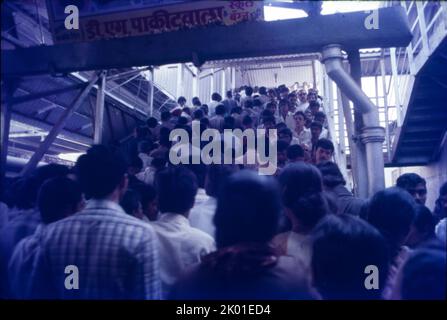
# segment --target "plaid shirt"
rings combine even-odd
[[[41,241],[41,252],[32,281],[32,290],[33,298],[80,299],[157,299],[161,298],[161,288],[159,272],[159,260],[157,248],[157,240],[152,227],[146,223],[126,214],[118,204],[105,200],[90,200],[84,211],[49,225]],[[79,289],[67,289],[66,284],[73,272],[64,273],[68,265],[75,265],[78,269]]]

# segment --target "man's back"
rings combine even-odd
[[[151,226],[139,220],[124,213],[119,205],[110,201],[90,200],[85,210],[75,215],[57,222],[49,226],[45,235],[42,245],[42,255],[37,268],[33,291],[36,297],[71,299],[160,299],[159,264],[156,238]],[[78,277],[79,289],[67,289],[67,281],[70,273],[65,274],[67,266],[75,266],[79,272]],[[45,287],[48,291],[42,292]]]
[[[159,239],[161,259],[160,263],[161,269],[161,276],[165,294],[169,291],[170,287],[174,284],[178,277],[190,267],[195,264],[201,262],[201,257],[209,253],[215,249],[214,239],[209,235],[198,229],[191,227],[187,218],[183,215],[170,213],[163,213],[158,221],[154,222],[153,225]]]

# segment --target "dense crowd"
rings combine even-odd
[[[427,194],[426,180],[413,172],[398,177],[396,186],[378,192],[369,199],[360,199],[353,195],[333,157],[334,149],[322,104],[322,98],[314,89],[291,91],[285,86],[252,88],[247,86],[238,90],[228,91],[225,99],[213,92],[210,103],[202,104],[196,96],[188,107],[186,98],[179,97],[177,107],[171,110],[160,110],[160,121],[151,116],[145,125],[137,127],[134,135],[126,144],[118,146],[94,145],[70,168],[56,164],[41,166],[28,176],[11,179],[0,204],[0,251],[1,297],[18,299],[445,299],[447,182],[440,189],[435,211],[431,212],[425,205]],[[193,122],[199,123],[201,131],[211,127],[223,133],[225,129],[277,129],[277,170],[273,176],[258,175],[256,164],[192,164],[172,165],[169,159],[171,130],[181,128],[190,133]],[[241,147],[245,156],[249,151],[245,139],[232,143]]]

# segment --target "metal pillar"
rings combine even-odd
[[[99,78],[96,100],[95,116],[94,123],[94,144],[100,144],[102,143],[104,115],[104,100],[105,92],[106,78],[106,74],[103,70]]]
[[[89,94],[90,90],[98,80],[99,76],[97,73],[92,78],[87,86],[81,92],[70,107],[65,109],[63,113],[58,121],[53,127],[48,134],[45,139],[40,145],[24,168],[21,173],[22,175],[26,175],[36,168],[37,165],[49,148],[65,125],[66,122],[69,118],[76,110],[81,104],[87,96]]]
[[[367,175],[359,175],[359,177],[368,177],[368,194],[371,195],[384,188],[384,163],[382,149],[382,144],[384,140],[384,128],[380,127],[378,110],[362,90],[358,83],[343,69],[342,62],[343,57],[340,45],[330,45],[323,48],[323,61],[326,67],[326,71],[331,78],[348,98],[354,102],[354,110],[360,113],[363,121],[360,138],[366,149],[366,161]],[[352,74],[353,72],[357,77],[357,81],[361,79],[359,77],[360,71],[360,57],[357,50],[357,54],[354,53]],[[362,153],[361,149],[358,153]]]
[[[192,86],[192,95],[193,97],[197,97],[198,95],[198,88],[199,72],[197,68],[195,67],[193,67],[193,71],[194,71],[193,75]]]
[[[233,91],[236,87],[236,71],[235,67],[231,67],[231,79],[230,86]]]
[[[152,118],[153,114],[154,98],[155,89],[154,84],[154,71],[151,67],[150,72],[150,80],[148,83],[148,94],[147,96],[148,98],[149,114]]]
[[[183,95],[183,88],[184,70],[183,65],[181,62],[177,67],[177,86],[176,91],[177,99],[181,96]]]
[[[214,68],[211,69],[210,80],[210,92],[211,90],[210,96],[214,93]],[[210,97],[206,97],[208,98],[206,99],[210,99]]]
[[[389,127],[388,110],[388,104],[387,89],[386,80],[385,65],[383,53],[382,49],[382,54],[380,62],[381,75],[382,83],[382,87],[384,103],[385,127],[385,137],[388,160],[389,162],[391,158],[390,141]]]
[[[346,180],[347,176],[346,170],[347,164],[346,157],[345,134],[344,125],[344,121],[342,105],[342,101],[341,92],[339,88],[337,88],[337,109],[338,115],[339,141],[339,166],[341,171],[345,178]],[[333,134],[334,136],[334,140],[335,138],[336,134],[335,130]]]
[[[226,82],[225,75],[225,69],[224,67],[221,71],[221,95],[224,100],[226,96],[226,85],[225,80]]]

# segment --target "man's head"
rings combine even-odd
[[[213,101],[220,102],[222,99],[221,95],[219,93],[215,92],[216,93],[213,93],[211,98]]]
[[[277,161],[279,166],[283,166],[286,164],[287,160],[287,149],[289,145],[286,141],[280,140],[278,140],[277,145]]]
[[[304,149],[299,145],[290,145],[287,150],[287,157],[290,163],[291,162],[297,162],[304,161],[305,156],[304,153]]]
[[[267,91],[266,87],[262,86],[259,88],[259,94],[262,95],[267,95]]]
[[[269,102],[268,104],[267,102],[266,109],[267,110],[269,110],[273,116],[276,112],[276,109],[277,107],[275,102]]]
[[[156,177],[156,187],[159,193],[159,206],[161,214],[167,212],[187,215],[194,204],[195,197],[198,189],[198,184],[196,176],[190,170],[183,166],[171,166],[159,172]]]
[[[151,221],[157,220],[158,212],[158,204],[157,193],[156,189],[152,186],[147,184],[139,184],[135,190],[139,193],[141,201],[143,214]],[[158,158],[154,159],[155,160]]]
[[[426,181],[421,177],[417,174],[413,173],[406,173],[400,176],[399,176],[396,182],[396,186],[400,188],[404,189],[411,194],[416,201],[424,206],[427,198],[427,194]]]
[[[318,140],[321,134],[323,126],[322,125],[320,122],[313,121],[310,126],[311,135],[313,140]]]
[[[253,88],[249,86],[248,86],[246,87],[245,88],[245,92],[246,96],[250,96],[249,97],[253,94]]]
[[[385,240],[377,230],[361,219],[346,215],[328,215],[318,224],[313,233],[312,256],[311,264],[313,284],[324,300],[339,300],[343,299],[358,300],[381,299],[381,294],[385,286],[386,276],[388,272],[389,257]],[[378,289],[368,289],[365,285],[367,275],[366,271],[368,266],[375,266],[378,270]]]
[[[232,90],[228,90],[227,92],[226,90],[226,96],[228,99],[232,99],[233,97],[233,95]]]
[[[186,104],[186,100],[187,101],[185,97],[181,96],[180,96],[177,101],[180,106],[182,107]]]
[[[289,103],[295,105],[297,102],[297,97],[296,93],[292,92],[293,93],[289,93],[288,97]]]
[[[223,104],[219,104],[218,106],[217,104],[215,111],[216,115],[223,116],[225,115],[225,106]]]
[[[247,115],[243,117],[242,122],[242,126],[244,130],[246,129],[250,129],[253,128],[253,119],[248,115]]]
[[[47,224],[58,221],[75,213],[83,209],[84,204],[84,200],[81,188],[78,182],[66,177],[58,177],[47,180],[41,187],[38,195],[37,204],[43,223]]]
[[[292,132],[289,128],[285,127],[287,128],[280,129],[278,133],[278,139],[287,143],[287,145],[291,145],[290,144],[292,140]]]
[[[324,112],[319,111],[315,113],[314,117],[314,121],[320,122],[320,123],[324,124],[326,120],[326,116]]]
[[[135,217],[139,219],[143,219],[143,213],[141,199],[140,195],[137,191],[132,189],[128,189],[121,199],[120,204],[123,209],[127,214]]]
[[[200,107],[202,105],[200,100],[199,97],[194,97],[193,96],[192,101],[193,106],[198,107]]]
[[[311,91],[310,90],[307,96],[307,101],[308,99],[309,103],[313,102],[317,102],[318,97],[316,93],[317,92]]]
[[[120,198],[126,191],[128,182],[126,174],[127,170],[127,164],[123,156],[114,150],[103,145],[95,145],[88,150],[87,153],[79,157],[76,166],[80,184],[87,198],[100,199],[109,199],[118,202]]]
[[[295,121],[296,127],[300,128],[304,128],[305,123],[306,119],[306,118],[305,114],[301,111],[296,111],[294,115],[294,119]]]
[[[328,190],[332,189],[337,186],[346,184],[346,182],[339,168],[336,163],[329,161],[322,161],[317,164],[317,167],[322,175],[323,179],[323,185],[326,190]]]
[[[333,142],[328,139],[319,139],[316,144],[316,150],[315,154],[316,164],[318,164],[321,162],[326,161],[330,161],[333,155],[334,151],[334,147]]]
[[[214,218],[214,222],[216,226],[216,242],[218,247],[221,248],[238,244],[251,243],[257,243],[264,244],[268,243],[275,234],[277,230],[281,206],[278,188],[274,178],[267,176],[261,176],[249,170],[243,170],[229,176],[226,180],[218,197],[216,212]]]
[[[193,114],[193,119],[195,120],[199,120],[203,118],[204,116],[203,110],[202,109],[198,109],[194,111]]]
[[[275,129],[275,126],[276,122],[274,116],[272,116],[270,115],[263,118],[263,123],[264,127],[267,131],[266,133],[268,134],[268,130],[271,129]]]
[[[220,165],[216,164],[212,164],[207,167],[207,171],[205,181],[205,190],[207,195],[211,197],[217,198],[227,178],[240,169],[235,165],[220,164]]]
[[[152,129],[156,127],[158,124],[158,120],[154,117],[150,117],[147,121],[147,126]]]
[[[307,94],[305,90],[304,89],[300,89],[298,92],[298,97],[301,103],[303,103],[307,102]]]
[[[413,198],[406,192],[400,188],[392,187],[378,192],[372,197],[368,205],[367,212],[367,218],[368,222],[379,230],[388,242],[391,251],[391,255],[396,254],[400,247],[405,241],[408,235],[416,214],[415,209],[416,204]]]

